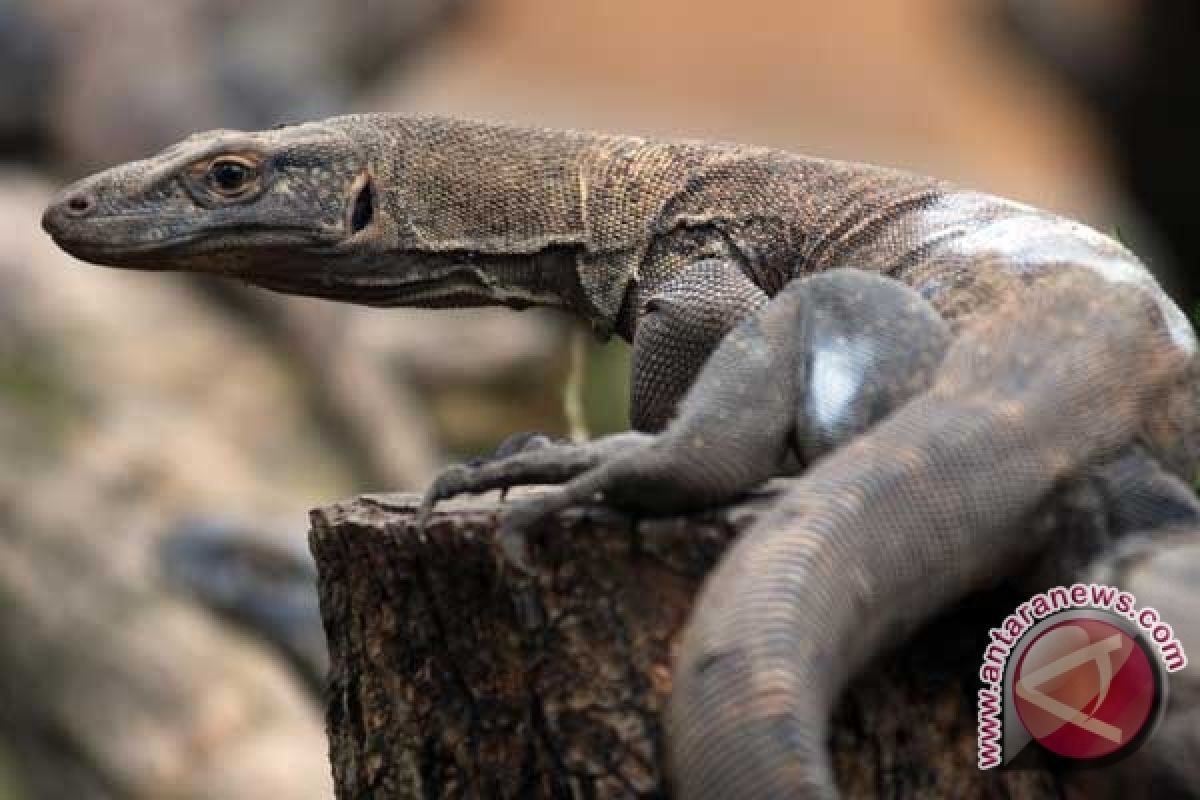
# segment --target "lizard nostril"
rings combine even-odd
[[[67,213],[72,216],[79,217],[89,214],[96,206],[96,201],[92,194],[84,192],[79,192],[71,195],[66,199],[64,206]]]

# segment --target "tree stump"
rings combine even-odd
[[[499,502],[485,497],[445,504],[424,532],[414,526],[416,495],[368,495],[313,512],[310,541],[319,569],[320,599],[332,662],[327,723],[338,798],[598,798],[671,796],[660,714],[671,689],[671,666],[678,635],[702,579],[734,536],[759,516],[780,488],[770,486],[736,506],[686,517],[635,521],[603,508],[566,511],[534,537],[530,551],[536,573],[529,577],[505,566],[494,537]],[[981,773],[975,765],[975,678],[989,629],[1016,603],[993,592],[968,600],[859,677],[839,703],[831,742],[839,783],[846,796],[1058,797],[1062,787],[1048,771]]]

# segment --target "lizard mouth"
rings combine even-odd
[[[297,224],[262,226],[197,225],[193,217],[182,215],[111,214],[80,219],[64,212],[60,204],[51,204],[42,217],[42,227],[62,250],[83,261],[104,266],[151,270],[196,269],[213,254],[224,253],[231,264],[241,260],[258,260],[257,256],[291,247],[304,249],[328,243],[334,239],[334,232]],[[213,259],[215,265],[222,259]],[[234,255],[242,251],[240,258]]]
[[[58,247],[79,260],[108,267],[158,270],[196,269],[210,256],[223,253],[230,264],[280,250],[289,246],[310,247],[314,244],[310,229],[298,227],[291,228],[272,228],[269,242],[258,238],[253,230],[216,229],[191,231],[186,233],[160,233],[150,230],[142,240],[120,241],[119,237],[110,238],[101,233],[66,231],[48,231]],[[244,241],[246,253],[239,259],[235,254]]]
[[[100,233],[68,227],[58,228],[44,219],[43,227],[61,249],[77,259],[104,266],[142,268],[155,268],[156,262],[164,269],[170,267],[162,261],[164,254],[193,244],[199,237],[195,235],[176,236],[136,242],[117,243]]]

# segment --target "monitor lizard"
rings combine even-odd
[[[825,743],[829,711],[840,689],[868,660],[948,604],[1049,546],[1048,535],[1022,524],[1058,487],[1137,446],[1160,468],[1155,489],[1194,501],[1186,483],[1200,463],[1200,374],[1192,328],[1135,256],[1114,240],[1086,226],[1028,206],[904,172],[753,147],[526,128],[436,117],[364,113],[252,133],[221,130],[197,134],[151,158],[115,167],[67,187],[47,208],[42,224],[61,247],[83,260],[111,266],[213,273],[282,292],[377,306],[557,308],[633,343],[632,432],[581,446],[537,446],[477,467],[452,469],[431,488],[426,505],[459,490],[525,482],[563,482],[565,487],[513,503],[502,526],[520,564],[520,531],[563,504],[599,500],[660,512],[724,501],[773,473],[801,472],[776,510],[739,539],[706,582],[680,647],[666,722],[675,786],[683,798],[835,796]]]

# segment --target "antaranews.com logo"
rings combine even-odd
[[[981,770],[1012,764],[1018,755],[1033,745],[1061,758],[1085,763],[1108,763],[1131,753],[1149,738],[1161,717],[1166,701],[1167,674],[1185,668],[1188,658],[1170,626],[1153,608],[1138,608],[1134,596],[1119,589],[1097,584],[1077,584],[1043,591],[1021,605],[997,628],[992,628],[979,675],[984,685],[978,693],[978,763]]]

